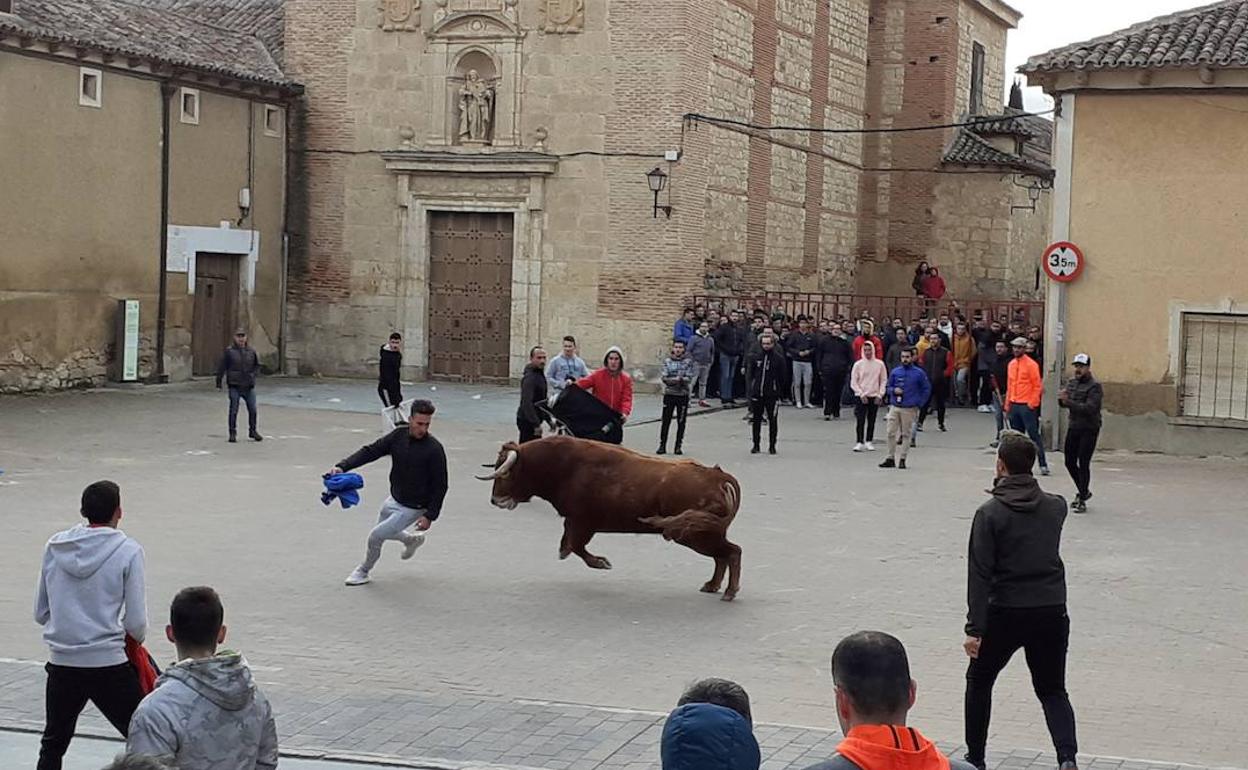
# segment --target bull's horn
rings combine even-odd
[[[515,450],[509,450],[506,458],[500,466],[487,475],[481,475],[475,476],[478,480],[489,481],[508,472],[518,459],[518,452]]]

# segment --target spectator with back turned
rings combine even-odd
[[[966,676],[965,723],[966,761],[984,770],[994,682],[1016,651],[1022,648],[1056,753],[1059,770],[1076,770],[1077,746],[1075,716],[1064,684],[1071,622],[1066,609],[1067,593],[1064,566],[1060,553],[1062,529],[1067,512],[1063,498],[1042,491],[1032,472],[1037,453],[1036,445],[1020,432],[1004,431],[999,441],[992,498],[977,509],[972,523],[968,549],[968,607],[964,648],[970,660]]]

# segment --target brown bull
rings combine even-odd
[[[502,447],[492,473],[477,478],[493,481],[491,504],[509,510],[538,496],[550,502],[564,519],[564,532],[559,551],[560,560],[575,552],[592,569],[611,569],[609,560],[585,550],[595,533],[656,533],[715,560],[714,576],[700,588],[703,592],[718,593],[726,571],[729,581],[722,600],[731,601],[739,591],[741,548],[726,538],[726,533],[740,506],[740,486],[735,478],[718,467],[708,468],[692,460],[672,461],[642,455],[619,446],[576,438],[553,436],[523,444],[507,443]]]

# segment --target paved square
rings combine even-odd
[[[41,724],[43,644],[29,614],[42,545],[50,533],[75,522],[78,493],[89,481],[112,477],[123,487],[124,528],[146,548],[152,622],[164,623],[172,593],[186,584],[212,583],[226,601],[231,646],[244,650],[277,705],[283,746],[559,768],[655,767],[660,721],[687,682],[708,674],[738,679],[750,692],[769,770],[811,762],[836,746],[827,656],[840,636],[865,627],[891,631],[906,643],[920,691],[912,722],[952,751],[961,740],[965,547],[970,518],[992,476],[989,417],[964,410],[952,412],[949,433],[923,432],[909,471],[879,471],[880,453],[852,455],[852,421],[825,423],[812,411],[782,410],[781,456],[748,456],[748,429],[736,410],[691,419],[686,453],[738,475],[745,501],[730,536],[745,549],[741,597],[731,605],[696,592],[711,570],[710,561],[652,536],[599,535],[593,545],[616,565],[610,573],[555,559],[562,525],[540,500],[508,513],[488,505],[488,486],[471,478],[513,434],[515,394],[498,389],[418,386],[441,405],[433,429],[449,450],[452,490],[427,545],[408,563],[387,548],[369,586],[348,590],[341,581],[362,556],[365,535],[385,493],[387,461],[367,467],[363,506],[345,511],[319,504],[319,473],[379,432],[370,384],[271,380],[261,383],[263,444],[225,444],[224,398],[204,385],[0,399],[0,509],[7,532],[0,546],[0,723],[33,726]],[[1248,465],[1229,461],[1112,455],[1097,457],[1091,514],[1067,520],[1065,549],[1073,624],[1069,682],[1084,751],[1096,755],[1248,768],[1240,729],[1248,702],[1248,609],[1243,552],[1248,543]],[[996,691],[991,749],[1000,768],[1050,767],[1049,739],[1020,658],[1004,673]],[[640,423],[625,432],[628,446],[653,451],[658,426]],[[1044,488],[1070,495],[1058,454]],[[1092,767],[1140,770],[1167,765],[1097,760]],[[162,639],[151,646],[162,662],[174,653]],[[639,418],[657,411],[654,398],[642,399]],[[84,719],[88,733],[103,723]]]

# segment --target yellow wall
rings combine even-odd
[[[160,87],[157,81],[103,69],[100,109],[78,104],[79,64],[0,51],[0,167],[0,202],[0,390],[21,390],[98,383],[103,380],[113,339],[116,299],[139,298],[142,323],[140,377],[151,372],[156,319],[160,244]],[[171,224],[217,227],[222,219],[238,220],[237,195],[247,178],[247,100],[201,91],[201,123],[197,126],[180,124],[176,101],[172,117]],[[252,336],[276,342],[280,321],[281,242],[284,198],[284,139],[263,136],[263,105],[256,103],[255,140],[254,216],[240,226],[260,229],[262,248],[257,270],[257,296],[243,304],[265,331]],[[168,369],[176,375],[189,371],[191,307],[184,274],[169,274]]]
[[[1070,234],[1088,258],[1084,274],[1068,289],[1067,350],[1090,352],[1097,375],[1106,384],[1107,408],[1120,415],[1178,411],[1171,355],[1180,342],[1172,337],[1172,303],[1226,307],[1228,302],[1248,303],[1248,94],[1173,94],[1137,92],[1076,95]]]

